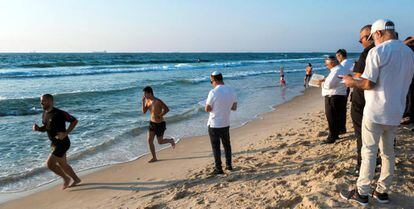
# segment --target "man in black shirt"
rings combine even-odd
[[[414,123],[414,79],[413,77],[406,99],[406,107],[404,113],[402,121],[401,119],[401,124],[404,125],[408,125]],[[408,46],[414,51],[414,37],[409,37],[404,40],[404,43]]]
[[[361,128],[363,114],[363,110],[365,105],[364,90],[359,89],[354,87],[351,99],[351,116],[353,124],[355,135],[357,139],[357,150],[358,154],[356,172],[358,172],[361,164],[361,149],[362,147]],[[373,41],[368,41],[367,39],[370,34],[371,29],[371,25],[365,25],[360,31],[360,38],[359,42],[363,45],[364,49],[354,67],[353,70],[355,77],[360,77],[364,71],[366,62],[366,58],[370,50],[375,47]]]
[[[46,94],[41,97],[41,104],[44,111],[42,118],[42,122],[43,124],[40,128],[36,123],[33,127],[33,131],[47,132],[49,138],[51,142],[52,153],[48,158],[46,162],[47,167],[56,174],[63,178],[64,182],[61,189],[65,189],[70,186],[74,186],[81,182],[80,178],[76,174],[73,170],[71,166],[67,163],[66,154],[70,146],[70,141],[67,135],[74,129],[77,124],[77,119],[65,112],[61,110],[54,107],[53,100],[53,96],[49,94]],[[66,122],[70,123],[69,129],[66,129]],[[70,184],[72,178],[73,182]]]

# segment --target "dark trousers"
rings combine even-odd
[[[335,140],[339,138],[339,133],[344,126],[345,126],[346,116],[346,95],[334,95],[332,96],[326,96],[325,99],[325,112],[328,123],[329,131],[328,139],[331,140]]]
[[[361,106],[354,102],[353,102],[351,106],[351,116],[353,124],[355,136],[357,141],[357,169],[359,170],[361,163],[362,158],[361,157],[362,139],[361,134],[362,120],[363,114],[363,110],[364,106]]]
[[[410,85],[408,93],[406,99],[406,105],[403,117],[410,117],[413,121],[414,117],[414,79],[413,79]]]
[[[230,141],[229,127],[219,128],[213,128],[209,127],[208,130],[212,147],[213,152],[215,161],[215,168],[218,170],[222,170],[221,154],[220,145],[220,139],[222,143],[224,148],[224,149],[226,161],[226,166],[231,166],[232,164],[231,158],[232,156]]]

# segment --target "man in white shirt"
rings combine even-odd
[[[334,56],[330,56],[325,59],[325,65],[330,71],[329,75],[325,79],[320,81],[321,82],[322,94],[325,98],[325,112],[328,123],[329,130],[329,134],[326,140],[323,141],[323,144],[330,144],[335,143],[336,139],[339,139],[339,136],[341,129],[344,125],[345,121],[344,112],[346,112],[346,89],[345,85],[341,81],[341,76],[346,75],[344,68],[340,65]]]
[[[226,170],[233,170],[232,166],[231,155],[230,135],[229,131],[230,123],[230,111],[237,111],[237,106],[236,95],[232,88],[224,84],[222,74],[216,71],[211,74],[210,79],[211,84],[213,85],[214,89],[210,90],[206,103],[205,111],[210,113],[207,125],[210,138],[215,161],[215,169],[212,175],[224,174],[222,167],[220,145],[220,138],[224,148],[225,153],[226,163]]]
[[[373,179],[375,170],[377,153],[379,148],[382,161],[381,172],[376,188],[372,195],[379,203],[389,203],[388,194],[394,173],[395,162],[394,143],[396,132],[404,111],[406,97],[411,80],[414,74],[414,53],[402,42],[396,39],[394,22],[386,19],[380,19],[373,23],[369,39],[373,38],[376,46],[369,51],[366,61],[366,66],[360,80],[355,80],[350,75],[343,78],[345,85],[349,87],[364,89],[366,104],[363,112],[362,131],[362,162],[357,183],[357,189],[346,191],[341,191],[341,197],[348,200],[355,201],[363,205],[368,205],[368,195],[371,194],[371,183]]]
[[[347,51],[344,49],[339,49],[336,53],[336,57],[340,64],[345,70],[348,74],[352,75],[353,73],[353,68],[354,64],[351,59],[347,59]]]
[[[344,69],[347,74],[352,75],[353,75],[353,70],[354,64],[352,60],[348,59],[347,58],[347,51],[344,49],[339,49],[336,53],[336,57],[340,64]],[[344,112],[343,112],[345,120],[340,129],[340,134],[345,134],[346,132],[346,115],[347,115],[346,111]],[[350,88],[347,88],[346,100],[348,101],[348,97],[350,92]]]

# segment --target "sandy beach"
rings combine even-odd
[[[182,140],[174,150],[166,149],[159,152],[159,162],[148,164],[149,155],[134,161],[116,165],[82,177],[82,182],[79,186],[62,191],[60,185],[25,197],[2,204],[0,208],[18,209],[23,208],[182,208],[350,208],[359,206],[340,199],[338,191],[347,185],[354,184],[357,177],[351,173],[356,163],[356,143],[350,118],[347,121],[347,133],[334,145],[321,145],[320,141],[327,136],[327,124],[323,110],[323,99],[320,95],[320,89],[310,88],[303,95],[276,107],[274,111],[264,114],[259,118],[239,128],[231,129],[231,136],[235,170],[222,176],[212,177],[208,174],[213,170],[213,160],[208,136],[195,137]],[[412,132],[405,128],[399,128],[396,150],[396,173],[390,197],[392,203],[382,206],[371,199],[368,208],[414,208],[414,158],[412,154],[414,150]]]

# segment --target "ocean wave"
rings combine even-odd
[[[3,98],[3,100],[0,100],[0,117],[5,116],[18,116],[35,115],[40,113],[43,111],[40,107],[39,101],[39,97],[27,97],[25,98],[13,98],[9,99]],[[62,101],[66,100],[69,102],[73,101],[75,102],[79,100],[81,101],[85,98],[89,98],[98,97],[102,96],[102,94],[116,94],[121,92],[134,90],[138,86],[131,86],[131,87],[116,89],[103,90],[81,91],[77,91],[65,93],[53,94],[56,100]],[[62,103],[67,103],[66,101]]]
[[[64,67],[87,66],[100,66],[105,65],[105,66],[128,65],[152,64],[183,63],[195,63],[210,62],[210,60],[194,59],[189,59],[187,60],[148,60],[144,61],[138,60],[122,60],[100,61],[91,61],[87,62],[77,61],[72,61],[52,62],[48,62],[30,63],[19,65],[16,67],[25,68],[43,68]]]
[[[14,116],[35,115],[40,113],[43,111],[37,107],[39,107],[39,97],[18,98],[14,98],[8,99],[3,97],[0,101],[0,116]],[[123,88],[111,89],[99,90],[79,91],[63,93],[54,94],[54,97],[58,100],[66,100],[70,101],[77,100],[82,100],[82,98],[86,98],[91,99],[95,97],[100,97],[104,94],[108,95],[117,94],[130,91],[136,91],[142,87],[138,85],[134,85],[127,87]],[[183,85],[194,85],[205,82],[209,82],[210,76],[206,75],[193,78],[186,78],[174,80],[166,81],[154,81],[153,88],[161,88],[166,86]],[[268,70],[266,71],[246,71],[230,73],[225,75],[225,79],[232,80],[246,77],[270,74],[274,74],[280,72],[277,70]],[[284,71],[287,74],[291,73],[302,72],[304,69],[288,69]],[[314,70],[324,69],[322,68],[316,68]]]
[[[0,78],[3,79],[29,78],[50,77],[75,76],[95,75],[106,74],[132,73],[166,70],[194,69],[217,68],[221,68],[238,67],[242,66],[262,64],[280,63],[317,60],[325,59],[321,57],[315,57],[313,58],[278,59],[270,60],[245,60],[235,61],[213,62],[206,60],[194,62],[180,62],[184,60],[176,60],[177,63],[173,64],[167,64],[160,61],[153,61],[150,63],[147,62],[139,64],[139,62],[130,62],[130,66],[109,66],[95,67],[87,65],[84,65],[89,67],[70,68],[62,68],[40,69],[27,70],[23,69],[4,70],[0,71]],[[74,67],[74,65],[70,66]]]
[[[14,99],[7,99],[3,98],[0,102],[0,117],[5,116],[18,116],[31,115],[35,115],[41,113],[43,110],[36,107],[39,103],[39,98]]]

